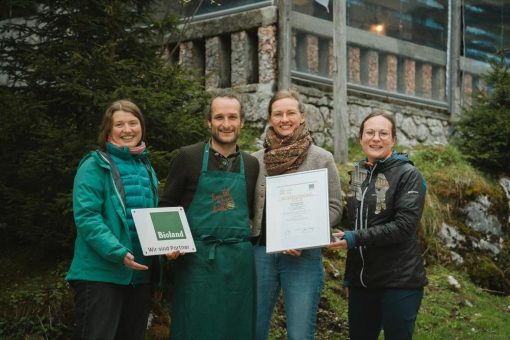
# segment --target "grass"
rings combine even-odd
[[[510,332],[510,297],[494,295],[474,285],[466,274],[440,265],[434,265],[427,268],[429,281],[417,321],[414,339],[507,339]],[[50,302],[55,299],[55,293],[51,294],[48,287],[62,284],[63,278],[59,268],[58,281],[54,274],[35,276],[28,274],[17,277],[18,282],[4,283],[4,288],[0,293],[0,300],[5,303],[3,313],[18,314],[23,311],[23,319],[37,321],[48,314],[38,307],[46,303],[40,299],[47,299],[46,304],[55,306]],[[341,278],[334,277],[334,272],[343,272],[344,255],[327,250],[325,256],[326,281],[321,300],[317,323],[317,340],[347,339],[347,305],[340,295]],[[275,311],[270,339],[275,340],[286,339],[285,323],[281,301]],[[146,337],[148,340],[167,339],[168,335],[167,329],[168,321],[164,322],[157,333],[153,331]],[[32,333],[23,333],[22,329],[17,329],[17,336],[24,334],[24,339],[45,339],[44,332],[35,332],[35,324],[30,327]],[[458,290],[450,288],[447,282],[448,275],[454,276],[462,287]],[[52,326],[65,329],[71,325],[56,324]],[[2,334],[2,339],[15,339],[7,334]],[[61,295],[66,291],[61,287],[57,287]],[[39,312],[30,318],[30,310]],[[55,315],[61,312],[57,310],[52,311]],[[55,317],[52,322],[59,322]],[[21,319],[18,326],[22,327]],[[62,301],[62,296],[56,299]],[[47,293],[43,294],[41,288]],[[8,320],[14,321],[10,316]]]
[[[470,339],[508,339],[510,332],[510,297],[506,296],[495,295],[474,285],[465,273],[439,265],[435,265],[427,267],[429,283],[425,288],[424,298],[419,312],[413,339],[417,340]],[[332,251],[325,255],[325,265],[327,277],[319,309],[327,308],[330,312],[319,311],[317,321],[316,340],[348,339],[347,318],[347,303],[340,295],[341,279],[334,279],[328,267],[332,264],[343,272],[343,256],[338,256],[332,260]],[[286,340],[285,321],[283,314],[283,306],[280,300],[273,316],[273,323],[270,335],[271,340]],[[448,275],[454,276],[462,287],[457,290],[450,287],[447,280]],[[379,339],[384,339],[382,331]]]
[[[494,295],[474,285],[469,279],[466,274],[439,266],[428,267],[429,284],[426,288],[425,295],[417,321],[414,339],[508,339],[510,332],[510,297]],[[458,290],[450,288],[447,282],[448,275],[453,275],[462,287]]]

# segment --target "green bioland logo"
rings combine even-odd
[[[178,212],[174,211],[171,212],[154,212],[150,213],[151,219],[154,226],[155,233],[158,240],[186,239],[180,217]]]

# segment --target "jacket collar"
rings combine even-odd
[[[414,165],[414,163],[408,158],[407,154],[393,151],[391,155],[387,158],[383,160],[379,160],[374,163],[369,162],[367,158],[358,162],[358,166],[362,166],[367,169],[377,168],[380,169],[389,168],[395,166],[399,164],[408,163]]]

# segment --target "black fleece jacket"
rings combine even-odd
[[[420,288],[426,285],[427,281],[417,233],[424,206],[426,191],[426,185],[423,177],[406,155],[394,153],[389,158],[369,166],[362,162],[358,163],[350,174],[351,178],[347,200],[349,225],[352,229],[346,265],[345,280],[347,286],[373,288]]]

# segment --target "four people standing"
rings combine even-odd
[[[291,249],[275,254],[266,254],[266,235],[271,232],[266,223],[265,185],[268,176],[326,168],[328,172],[329,219],[331,227],[340,223],[342,212],[340,182],[337,169],[331,153],[315,145],[305,124],[305,109],[296,91],[280,90],[269,101],[265,147],[252,156],[238,149],[237,142],[243,123],[242,103],[235,95],[225,93],[212,97],[208,114],[210,140],[181,148],[172,162],[160,206],[183,206],[198,250],[191,254],[170,253],[165,256],[172,261],[171,339],[267,339],[273,310],[279,293],[283,292],[288,339],[313,339],[318,305],[324,281],[324,273],[320,249]],[[131,101],[121,100],[112,104],[104,115],[99,138],[100,149],[87,155],[79,165],[73,189],[73,204],[77,233],[74,257],[67,278],[76,293],[76,339],[109,338],[143,339],[150,307],[151,292],[159,277],[159,258],[143,256],[131,213],[132,208],[150,208],[158,205],[157,178],[148,160],[144,142],[144,120],[139,108]],[[357,164],[352,172],[347,200],[351,230],[336,234],[340,239],[329,246],[334,249],[348,249],[345,277],[349,302],[349,326],[351,339],[376,339],[383,328],[387,339],[411,339],[426,279],[416,233],[423,209],[426,189],[422,176],[405,155],[392,152],[397,137],[393,117],[383,112],[375,111],[361,123],[359,138],[366,160]]]
[[[79,164],[73,187],[73,210],[77,233],[73,260],[66,278],[75,292],[75,307],[76,321],[74,339],[144,339],[154,286],[159,283],[159,257],[145,257],[142,252],[131,212],[135,208],[147,208],[156,207],[158,203],[157,180],[156,175],[149,162],[145,142],[145,123],[140,109],[133,103],[127,100],[120,100],[111,104],[104,114],[98,139],[99,149],[86,155]]]
[[[272,208],[265,205],[265,190],[266,176],[271,176],[324,168],[328,169],[329,221],[332,226],[340,222],[342,211],[340,182],[337,168],[331,153],[315,145],[305,124],[305,110],[297,92],[290,90],[280,90],[269,101],[268,114],[269,127],[266,131],[265,148],[253,154],[258,159],[261,170],[258,177],[255,201],[256,208],[253,223],[253,235],[257,237],[255,248],[257,283],[257,317],[256,340],[267,339],[273,310],[280,291],[283,291],[288,339],[314,339],[317,309],[324,281],[324,273],[320,248],[297,250],[291,249],[282,253],[266,254],[266,236],[270,231],[266,226],[266,210]]]
[[[348,249],[348,253],[344,278],[348,293],[349,315],[349,333],[352,340],[377,339],[382,327],[386,339],[411,339],[417,315],[423,295],[423,289],[427,281],[417,233],[424,206],[426,187],[423,177],[406,155],[394,152],[393,147],[396,142],[396,127],[392,116],[382,111],[374,111],[365,118],[361,124],[359,132],[359,140],[366,159],[356,164],[355,169],[351,171],[347,203],[350,220],[348,226],[354,230],[337,233],[341,240],[332,245],[332,248]]]
[[[171,303],[171,339],[239,339],[248,340],[253,338],[255,315],[255,271],[253,251],[250,239],[250,220],[254,193],[259,167],[257,160],[252,156],[240,150],[236,143],[243,125],[243,114],[241,102],[234,95],[222,94],[211,99],[208,122],[211,133],[210,140],[181,148],[172,162],[161,201],[161,206],[183,206],[196,244],[197,252],[179,256],[175,253],[166,254],[169,259],[175,259],[171,273],[173,280]]]

